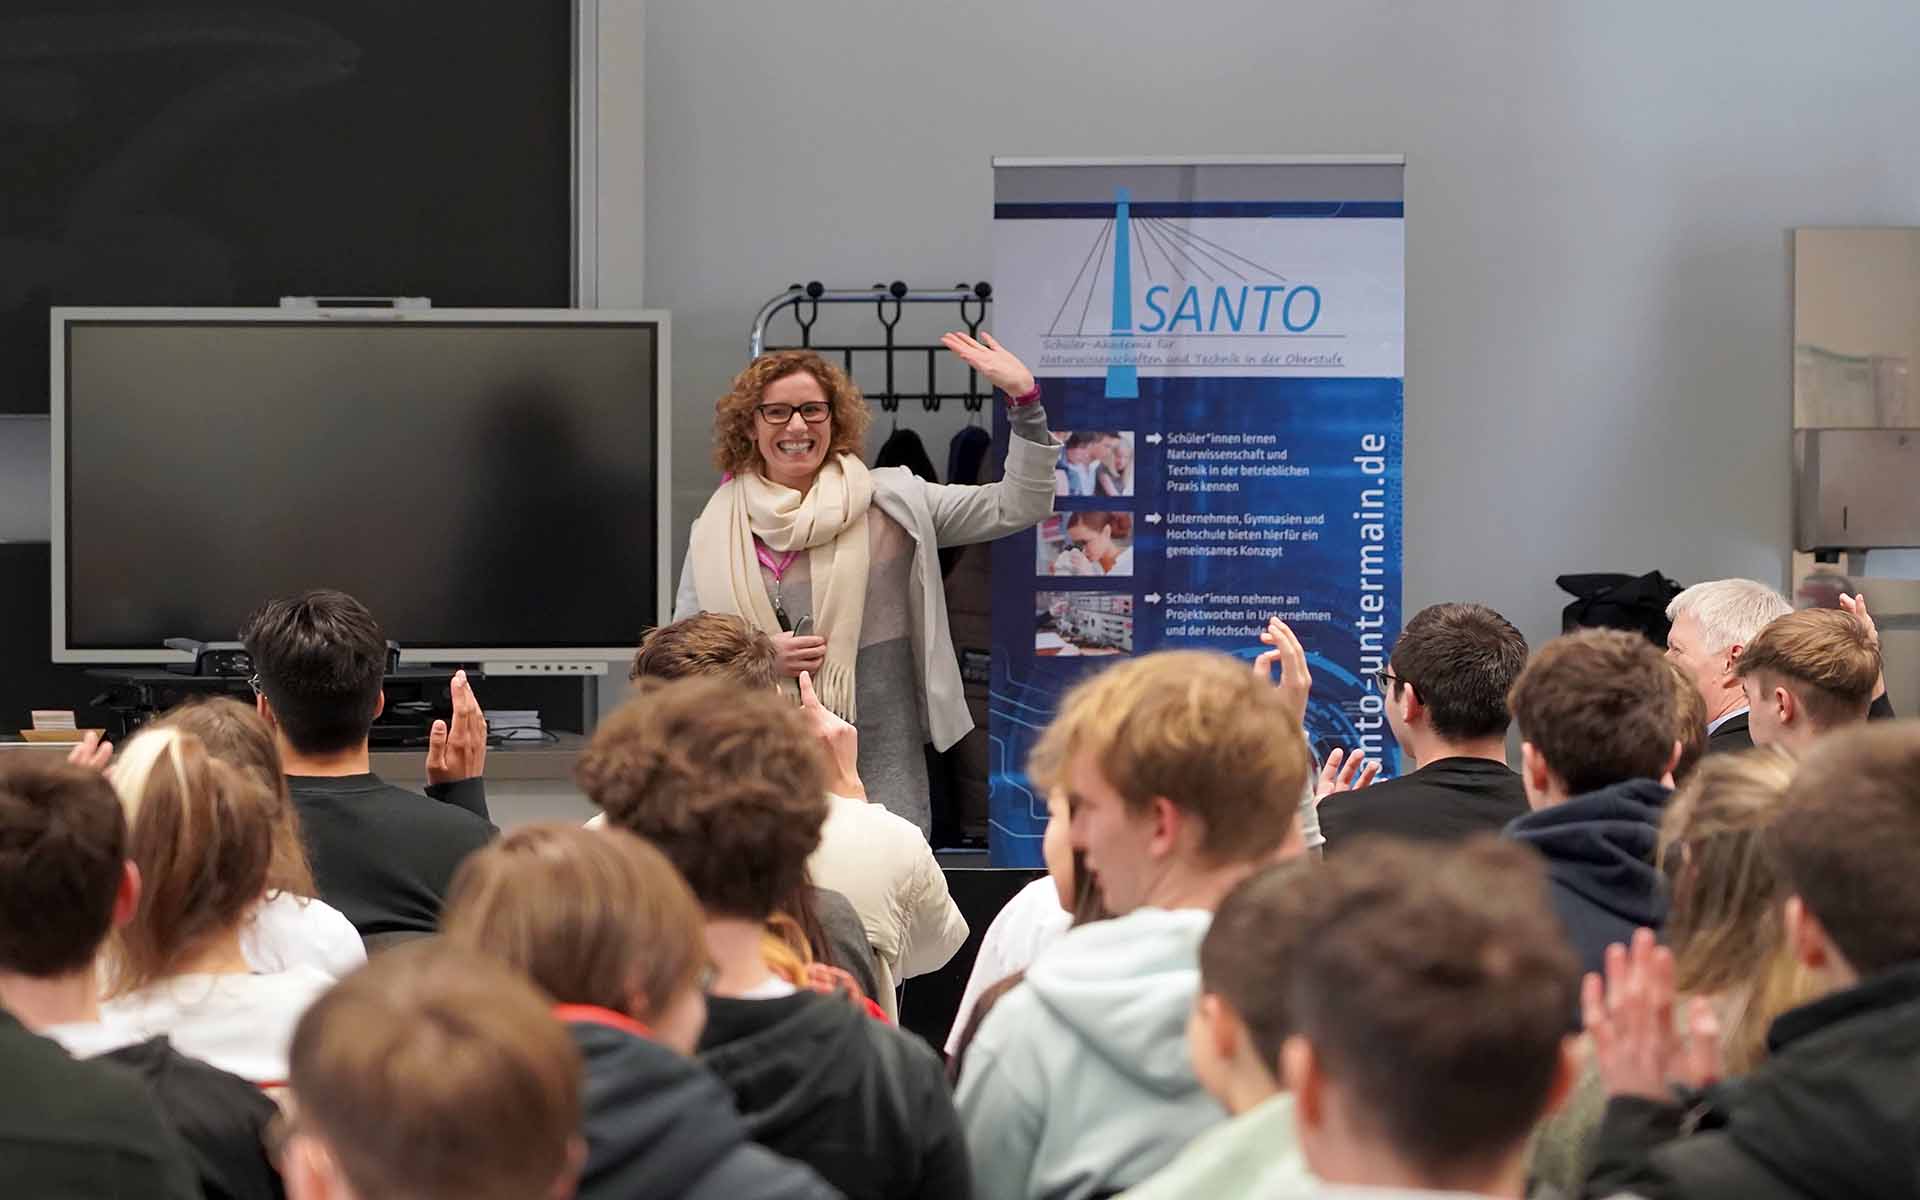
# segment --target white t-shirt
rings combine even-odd
[[[128,1044],[165,1034],[179,1052],[263,1086],[284,1085],[288,1076],[288,1055],[294,1029],[307,1008],[333,985],[334,979],[312,966],[299,965],[271,974],[189,974],[175,977],[101,1004],[102,1022],[112,1034],[125,1036]]]
[[[257,972],[275,973],[300,965],[311,967],[334,979],[341,979],[366,962],[367,956],[363,941],[354,926],[338,910],[320,900],[279,893],[262,902],[241,934],[242,952],[249,966]]]
[[[47,1026],[39,1030],[42,1035],[58,1043],[73,1057],[82,1059],[96,1057],[145,1040],[134,1037],[127,1030],[108,1025],[103,1022],[77,1022]]]
[[[944,1049],[948,1055],[954,1054],[980,995],[994,984],[1033,965],[1042,951],[1070,927],[1073,915],[1060,907],[1056,885],[1049,875],[1029,882],[1005,904],[985,932]]]

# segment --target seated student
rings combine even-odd
[[[624,1200],[645,1194],[681,1197],[824,1197],[835,1195],[811,1171],[750,1142],[729,1092],[692,1061],[707,1014],[702,982],[707,972],[703,919],[691,891],[658,850],[622,830],[539,825],[517,829],[469,858],[457,875],[442,918],[447,940],[488,954],[525,973],[549,998],[585,1060],[584,1134],[588,1148],[577,1191],[582,1200]]]
[[[1279,1084],[1281,1046],[1294,1031],[1288,1013],[1288,989],[1298,931],[1314,881],[1311,865],[1296,862],[1269,868],[1243,882],[1222,903],[1200,947],[1200,988],[1187,1028],[1188,1050],[1197,1079],[1232,1117],[1197,1137],[1163,1170],[1124,1194],[1131,1200],[1168,1200],[1203,1196],[1213,1200],[1281,1195],[1310,1179],[1295,1136],[1293,1099]]]
[[[802,676],[803,709],[830,755],[829,810],[819,846],[807,864],[813,884],[847,897],[865,928],[876,968],[872,996],[891,1019],[897,1015],[895,989],[898,982],[942,968],[965,941],[969,930],[930,847],[915,824],[868,800],[857,769],[858,741],[856,729],[819,704],[806,675]],[[770,691],[776,689],[776,654],[772,641],[740,616],[703,613],[648,632],[635,656],[629,678],[669,680],[700,676],[726,677],[750,688]]]
[[[386,783],[371,772],[368,742],[371,725],[383,709],[386,639],[370,613],[352,597],[336,591],[316,591],[270,603],[253,616],[241,636],[256,671],[258,712],[273,726],[321,898],[343,913],[364,938],[434,931],[444,893],[460,860],[492,838],[481,777],[486,745],[486,722],[462,672],[453,677],[453,723],[434,722],[427,759],[428,799]]]
[[[156,723],[197,736],[211,755],[255,776],[273,794],[273,846],[266,899],[253,913],[242,936],[242,951],[253,968],[271,973],[301,962],[339,979],[366,962],[366,950],[356,929],[338,910],[320,900],[272,730],[256,711],[223,696],[184,704],[161,716]]]
[[[1408,622],[1392,649],[1389,667],[1378,677],[1390,727],[1402,751],[1420,765],[1417,770],[1371,787],[1327,797],[1320,805],[1318,820],[1333,854],[1362,835],[1377,834],[1445,841],[1498,830],[1528,811],[1524,784],[1506,762],[1507,693],[1526,665],[1528,646],[1519,631],[1497,612],[1478,604],[1442,604],[1425,608]]]
[[[97,1020],[95,957],[113,921],[131,911],[139,886],[125,865],[125,820],[110,787],[97,771],[20,759],[0,763],[0,1176],[8,1196],[114,1200],[134,1196],[173,1200],[198,1200],[203,1194],[187,1150],[138,1077],[117,1065],[77,1060],[42,1035],[52,1025]]]
[[[1658,929],[1664,917],[1664,892],[1654,860],[1660,818],[1671,789],[1662,782],[1678,759],[1675,680],[1657,648],[1640,636],[1616,630],[1587,629],[1552,640],[1534,658],[1511,690],[1510,702],[1522,739],[1522,775],[1532,812],[1511,823],[1507,835],[1537,850],[1546,859],[1553,901],[1585,970],[1599,969],[1606,947],[1643,926]]]
[[[756,1142],[807,1164],[850,1198],[971,1196],[966,1151],[937,1057],[917,1038],[867,1016],[840,998],[801,990],[769,972],[760,945],[769,915],[801,878],[828,812],[823,756],[802,712],[770,690],[748,690],[716,678],[642,682],[637,697],[603,721],[577,765],[577,781],[614,827],[638,834],[661,850],[689,883],[705,914],[707,951],[715,969],[699,1057],[731,1090]]]
[[[1539,861],[1518,848],[1487,836],[1442,849],[1380,839],[1329,860],[1311,881],[1304,915],[1294,934],[1285,1003],[1292,1030],[1281,1051],[1284,1083],[1293,1098],[1298,1144],[1322,1187],[1301,1194],[1383,1200],[1424,1195],[1522,1197],[1530,1131],[1563,1097],[1574,1078],[1565,1015],[1575,1003],[1574,960],[1548,906]]]
[[[1800,762],[1777,819],[1765,834],[1766,852],[1780,876],[1785,944],[1818,997],[1777,1017],[1767,1035],[1768,1059],[1745,1077],[1692,1096],[1672,1091],[1675,1081],[1697,1088],[1720,1075],[1712,1008],[1698,1001],[1686,1015],[1686,1037],[1674,1037],[1673,956],[1644,933],[1609,957],[1605,980],[1589,978],[1583,996],[1599,1069],[1611,1096],[1584,1194],[1597,1197],[1629,1192],[1646,1199],[1909,1197],[1916,1193],[1916,1074],[1920,1072],[1920,823],[1920,720],[1844,729],[1821,739]]]
[[[1794,767],[1787,755],[1765,749],[1710,756],[1669,801],[1660,828],[1657,861],[1670,883],[1672,900],[1663,931],[1675,959],[1674,982],[1681,997],[1706,999],[1719,1024],[1722,1062],[1737,1075],[1752,1070],[1767,1057],[1766,1033],[1776,1016],[1811,998],[1807,976],[1792,959],[1780,922],[1781,883],[1763,842],[1781,812]],[[1578,1195],[1606,1102],[1605,1088],[1592,1064],[1589,1043],[1582,1038],[1584,1070],[1570,1102],[1543,1127],[1532,1158],[1536,1178],[1554,1186],[1558,1195]]]
[[[584,1153],[580,1140],[582,1072],[579,1053],[538,992],[523,976],[483,954],[450,945],[431,943],[399,948],[349,976],[311,1008],[296,1031],[291,1055],[294,1108],[279,1153],[291,1200],[567,1200]]]
[[[1072,813],[1070,846],[1083,852],[1114,918],[1071,930],[1057,940],[984,1020],[968,1053],[957,1095],[983,1196],[1087,1198],[1142,1182],[1223,1115],[1192,1073],[1182,1032],[1198,989],[1197,952],[1217,905],[1237,883],[1282,852],[1300,853],[1296,808],[1309,771],[1303,740],[1274,732],[1299,726],[1299,711],[1238,659],[1207,652],[1163,652],[1114,664],[1070,690],[1035,752],[1028,772],[1043,789],[1064,788]]]
[[[1810,609],[1787,614],[1767,625],[1742,654],[1734,669],[1744,691],[1751,735],[1757,745],[1778,745],[1795,753],[1804,752],[1816,738],[1838,727],[1866,721],[1882,671],[1880,650],[1862,622],[1849,613],[1830,609]]]
[[[137,733],[108,773],[129,820],[128,860],[139,875],[139,900],[131,919],[115,930],[106,948],[104,1035],[118,1044],[164,1035],[181,1051],[266,1088],[285,1082],[287,1047],[299,1016],[334,980],[304,963],[271,973],[256,973],[241,949],[242,932],[266,894],[273,850],[273,796],[260,781],[209,755],[198,739],[175,728],[159,727]]]

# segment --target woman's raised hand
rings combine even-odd
[[[944,335],[942,341],[945,346],[1011,398],[1029,394],[1036,384],[1033,374],[1018,357],[1005,349],[990,334],[983,331],[978,340],[964,333],[952,332]]]

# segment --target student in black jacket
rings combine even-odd
[[[963,1200],[971,1194],[969,1158],[940,1062],[927,1044],[853,1007],[845,998],[800,991],[771,974],[761,953],[768,917],[800,879],[826,816],[824,765],[802,713],[779,696],[713,678],[643,683],[637,697],[603,722],[580,761],[577,780],[613,825],[657,845],[686,879],[704,910],[707,954],[715,969],[698,1057],[731,1090],[752,1137],[762,1145],[814,1168],[827,1182],[855,1200],[920,1197],[930,1200]]]
[[[550,998],[586,1064],[583,1122],[588,1154],[577,1186],[579,1200],[622,1200],[647,1194],[690,1200],[825,1200],[836,1195],[813,1171],[751,1142],[728,1090],[692,1060],[705,1020],[706,945],[702,912],[686,884],[658,850],[623,830],[537,824],[516,830],[467,859],[456,878],[443,919],[446,939],[490,955],[525,973]]]
[[[96,958],[114,923],[129,920],[139,902],[139,875],[126,863],[127,829],[120,802],[102,774],[79,766],[22,760],[0,764],[0,1193],[10,1197],[201,1197],[211,1200],[279,1200],[281,1185],[263,1150],[261,1135],[275,1105],[247,1082],[177,1054],[161,1039],[116,1049],[103,1059],[75,1060],[59,1043],[82,1038],[105,1050],[110,1037],[100,1020]]]
[[[1778,1018],[1769,1030],[1769,1058],[1749,1076],[1695,1090],[1717,1075],[1710,1009],[1686,1013],[1690,1037],[1673,1038],[1672,964],[1647,934],[1609,963],[1606,980],[1588,979],[1584,999],[1598,1067],[1612,1097],[1599,1133],[1584,1194],[1593,1198],[1630,1194],[1649,1200],[1892,1200],[1920,1195],[1920,1087],[1920,891],[1915,856],[1920,843],[1920,720],[1836,732],[1801,762],[1768,842],[1790,895],[1783,909],[1789,946],[1802,968],[1829,993]]]
[[[1478,604],[1443,604],[1427,607],[1410,620],[1394,645],[1389,666],[1376,677],[1391,729],[1402,752],[1420,765],[1418,769],[1392,780],[1329,796],[1319,805],[1319,820],[1329,856],[1363,835],[1383,834],[1431,842],[1456,841],[1477,833],[1496,833],[1529,810],[1520,776],[1506,765],[1505,738],[1510,719],[1506,695],[1526,665],[1528,648],[1522,633],[1498,613]]]
[[[1660,818],[1671,789],[1666,779],[1678,758],[1675,677],[1655,647],[1638,634],[1594,628],[1556,638],[1538,653],[1512,688],[1510,704],[1522,736],[1522,776],[1532,811],[1510,824],[1507,835],[1540,851],[1547,863],[1553,902],[1586,972],[1601,969],[1605,948],[1644,926],[1658,930],[1664,919],[1664,891],[1654,860]]]
[[[388,784],[370,771],[369,732],[384,706],[385,638],[370,612],[352,597],[338,591],[316,591],[270,603],[253,616],[240,636],[253,661],[258,710],[274,727],[321,899],[342,912],[363,936],[433,932],[452,875],[463,858],[493,837],[481,778],[486,748],[486,720],[462,671],[452,680],[453,721],[434,723],[427,755],[427,797]]]

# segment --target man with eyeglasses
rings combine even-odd
[[[1419,764],[1418,769],[1364,789],[1334,793],[1322,801],[1318,815],[1328,854],[1335,854],[1361,836],[1379,834],[1430,842],[1452,842],[1480,833],[1497,832],[1529,810],[1521,776],[1507,765],[1505,740],[1510,718],[1506,695],[1527,664],[1528,646],[1520,631],[1497,612],[1478,604],[1451,603],[1427,607],[1410,620],[1393,647],[1388,666],[1373,674],[1390,726],[1402,753]]]

